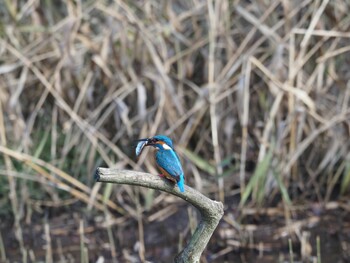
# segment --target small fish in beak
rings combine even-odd
[[[148,139],[141,139],[139,140],[138,141],[138,142],[136,146],[136,156],[139,157],[142,152],[142,151],[147,144],[148,143]]]

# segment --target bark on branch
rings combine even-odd
[[[101,182],[134,185],[160,190],[177,196],[190,203],[198,209],[201,215],[201,220],[196,229],[195,232],[188,243],[182,251],[175,257],[174,262],[177,263],[200,263],[200,257],[224,213],[223,206],[221,202],[214,201],[208,198],[196,190],[188,186],[185,186],[185,192],[181,193],[174,185],[158,176],[147,173],[135,171],[104,168],[99,167],[97,170],[95,175],[96,181]]]

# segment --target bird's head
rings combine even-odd
[[[160,150],[169,150],[173,149],[173,145],[172,140],[168,137],[164,135],[156,135],[156,136],[145,139],[141,139],[137,141],[139,141],[140,148],[141,149],[137,150],[137,155],[140,155],[142,150],[144,146],[152,146]]]
[[[149,138],[146,144],[146,146],[152,146],[158,149],[163,150],[168,150],[173,149],[173,145],[172,141],[169,137],[162,135],[156,135],[156,136]]]

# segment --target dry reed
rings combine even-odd
[[[101,211],[107,223],[108,239],[115,244],[111,225],[122,224],[132,219],[138,227],[139,245],[135,256],[131,251],[110,249],[114,258],[148,258],[144,224],[159,220],[164,222],[176,212],[178,201],[162,193],[125,186],[117,188],[95,184],[92,177],[96,167],[103,165],[119,168],[145,169],[156,173],[151,160],[143,157],[136,163],[131,143],[134,139],[163,133],[173,138],[183,161],[188,183],[204,193],[225,201],[231,207],[240,187],[241,212],[251,209],[282,205],[286,225],[292,223],[295,205],[301,202],[317,202],[327,204],[333,200],[339,201],[338,208],[346,209],[340,198],[349,193],[350,177],[350,45],[350,4],[345,0],[291,1],[276,0],[258,1],[152,1],[80,1],[6,1],[0,5],[0,142],[1,194],[14,219],[15,235],[24,259],[29,245],[25,240],[23,220],[31,216],[30,211],[41,214],[41,207],[52,208],[63,207],[78,200],[91,211]],[[230,247],[215,256],[222,257],[232,251],[236,235],[224,245]],[[51,243],[47,245],[46,258],[52,261]],[[1,245],[1,259],[8,257],[5,245]],[[45,224],[45,237],[52,236],[49,226]],[[91,251],[82,243],[84,258]]]

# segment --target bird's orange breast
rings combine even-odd
[[[157,164],[158,169],[159,169],[164,176],[169,180],[170,180],[176,183],[176,179],[167,172],[167,171]]]

